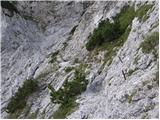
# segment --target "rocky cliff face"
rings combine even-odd
[[[151,45],[152,42],[145,46],[145,41],[150,38],[154,38],[153,34],[157,34],[158,30],[159,17],[158,10],[158,1],[145,2],[137,1],[126,1],[86,2],[11,2],[9,5],[2,3],[1,22],[2,37],[1,44],[1,53],[2,61],[1,65],[2,69],[1,94],[1,118],[56,118],[54,113],[58,111],[60,107],[60,104],[54,104],[50,99],[50,89],[46,86],[50,85],[56,90],[60,89],[65,81],[74,77],[74,70],[83,64],[86,66],[84,71],[89,82],[86,90],[76,97],[76,106],[65,114],[65,118],[158,118],[159,103],[158,94],[159,83],[158,52],[158,44],[156,44],[148,50],[152,52],[144,52],[147,45]],[[120,13],[123,7],[127,5],[134,8],[135,11],[143,11],[136,15],[129,26],[128,34],[124,43],[120,46],[113,45],[112,49],[116,51],[111,57],[112,60],[106,60],[105,57],[109,55],[107,50],[94,50],[90,52],[86,50],[86,44],[89,40],[89,37],[101,21],[108,19],[112,22],[114,22],[113,17]],[[27,98],[25,107],[13,113],[7,113],[5,109],[13,96],[18,92],[18,88],[23,86],[23,83],[28,79],[32,79],[36,81],[38,85],[37,89],[34,93],[30,94]],[[73,68],[67,71],[66,68]],[[144,7],[146,6],[151,6],[148,8]],[[154,39],[158,40],[158,36]],[[56,116],[60,118],[62,116]]]

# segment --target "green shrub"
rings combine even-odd
[[[118,32],[120,31],[119,28],[119,24],[117,23],[111,23],[107,20],[103,20],[105,21],[101,21],[98,26],[98,28],[96,28],[93,32],[93,33],[90,38],[87,44],[86,45],[87,50],[90,51],[94,49],[95,47],[100,46],[105,42],[108,41],[108,42],[118,37],[119,37],[120,33]]]
[[[157,57],[158,56],[158,52],[155,48],[155,46],[158,46],[159,44],[159,33],[157,32],[152,33],[150,36],[149,36],[141,43],[140,47],[142,48],[142,52],[145,53],[149,53],[153,52],[153,54]]]
[[[73,80],[71,81],[66,80],[63,86],[63,88],[61,88],[57,91],[56,91],[50,86],[47,87],[52,91],[51,94],[51,99],[53,103],[58,103],[65,104],[69,102],[70,98],[72,99],[72,97],[76,97],[74,96],[81,94],[81,92],[85,91],[86,87],[88,83],[88,82],[85,78],[85,74],[81,71],[78,69],[75,72],[75,76]]]
[[[66,80],[65,83],[64,83],[62,88],[61,88],[57,91],[55,91],[53,87],[49,85],[48,88],[52,91],[50,95],[51,95],[51,101],[56,104],[61,104],[60,108],[54,113],[54,118],[65,118],[66,115],[69,114],[70,110],[75,106],[75,102],[76,96],[81,94],[84,90],[85,92],[88,82],[88,80],[86,80],[84,71],[82,67],[79,67],[81,68],[75,70],[75,76],[73,80],[71,81]]]
[[[104,60],[104,66],[106,62],[109,61],[108,65],[112,63],[113,56],[115,56],[118,48],[122,46],[127,39],[131,29],[130,25],[126,30],[125,33],[116,40],[112,42],[106,43],[105,43],[97,49],[100,50],[104,50],[108,51],[105,53]]]
[[[36,91],[37,87],[37,82],[33,80],[26,80],[23,85],[23,86],[18,89],[17,94],[16,92],[14,96],[13,96],[8,104],[7,108],[6,106],[6,111],[9,113],[13,113],[20,109],[23,109],[26,105],[26,100],[30,94],[31,94]]]
[[[131,23],[133,19],[135,16],[135,12],[133,7],[125,6],[121,11],[119,14],[114,17],[113,16],[114,23],[110,23],[109,20],[104,20],[99,23],[98,28],[96,28],[93,32],[93,33],[89,39],[89,40],[86,44],[86,49],[89,51],[93,50],[96,47],[102,46],[104,43],[108,43],[113,42],[117,40],[118,40],[118,38],[124,34],[127,28]]]
[[[141,18],[140,16],[143,14],[146,14],[145,10],[146,8],[146,11],[150,9],[152,5],[149,6],[141,7],[136,11],[135,11],[133,6],[124,6],[120,13],[113,17],[114,23],[108,23],[110,22],[106,20],[99,23],[98,28],[95,29],[91,35],[87,44],[86,45],[87,50],[90,51],[96,48],[96,51],[103,50],[107,51],[106,52],[104,60],[104,66],[107,61],[108,63],[108,65],[112,62],[113,56],[116,55],[117,50],[122,46],[127,39],[131,29],[132,20],[133,20],[135,16],[139,16]],[[105,39],[106,38],[108,39]]]

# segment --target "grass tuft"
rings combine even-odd
[[[136,12],[136,17],[140,18],[139,19],[139,20],[143,20],[144,23],[149,17],[150,16],[146,15],[149,9],[150,9],[154,6],[152,5],[144,5],[140,7]]]
[[[142,48],[142,52],[145,53],[149,54],[147,53],[153,53],[156,58],[158,57],[158,51],[154,48],[159,45],[159,33],[157,32],[153,32],[150,36],[146,36],[148,37],[141,43],[140,47]]]

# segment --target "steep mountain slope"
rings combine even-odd
[[[2,21],[2,30],[1,53],[2,57],[1,106],[1,117],[4,118],[159,118],[158,111],[159,78],[158,74],[159,70],[158,65],[158,41],[159,37],[158,30],[159,22],[158,5],[158,1],[134,1],[130,1],[82,2],[55,2],[18,2],[2,3]],[[122,25],[126,25],[125,31],[115,42],[104,42],[99,46],[95,45],[95,49],[91,51],[86,50],[86,45],[94,33],[93,31],[98,27],[101,21],[108,20],[114,24],[117,15],[120,14],[120,18],[117,17]],[[79,94],[75,95],[72,99],[67,98],[67,105],[63,105],[52,103],[50,94],[53,93],[53,88],[57,91],[64,90],[74,86],[67,86],[66,81],[73,81],[81,78],[88,81],[86,89]],[[20,109],[16,106],[14,112],[7,112],[6,108],[18,91],[23,87],[26,80],[34,80],[38,86],[34,92],[24,97],[20,96],[17,100],[17,104],[21,101],[25,102]],[[127,5],[128,7],[127,12],[122,12]],[[66,95],[69,96],[73,92],[74,95],[75,89]],[[77,89],[82,84],[77,83]],[[84,73],[83,78],[80,73]],[[65,93],[58,92],[60,95]],[[31,89],[30,86],[25,89]],[[12,104],[11,107],[16,105]],[[53,98],[58,96],[53,96]]]

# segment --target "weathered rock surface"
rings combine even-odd
[[[100,2],[21,2],[16,3],[15,5],[19,13],[14,13],[13,16],[9,16],[12,14],[8,9],[2,8],[1,19],[2,30],[1,53],[2,60],[1,101],[1,118],[8,118],[9,114],[4,110],[10,99],[17,91],[20,86],[22,86],[25,80],[33,78],[38,80],[39,89],[28,98],[26,108],[19,113],[18,118],[53,118],[53,113],[58,109],[59,105],[53,104],[50,100],[50,94],[47,85],[50,84],[56,89],[60,88],[67,77],[73,78],[73,70],[69,73],[65,73],[65,67],[79,66],[82,62],[88,65],[86,70],[89,83],[86,91],[77,98],[79,105],[74,112],[70,114],[67,118],[148,118],[158,118],[159,108],[158,89],[159,87],[157,82],[159,79],[157,75],[159,71],[158,64],[159,59],[155,58],[153,54],[144,54],[140,46],[147,36],[158,30],[158,24],[159,20],[158,11],[158,2],[154,1],[150,2],[142,2],[138,1],[128,2],[116,2],[112,1]],[[99,52],[97,56],[87,51],[85,45],[88,40],[88,37],[98,25],[100,21],[109,18],[112,22],[112,17],[119,13],[122,7],[127,4],[131,5],[134,4],[136,9],[140,5],[147,4],[151,4],[155,5],[147,12],[149,18],[144,22],[135,17],[131,25],[131,31],[126,41],[122,47],[118,49],[117,54],[113,57],[113,62],[109,65],[103,65],[104,53],[106,51]],[[49,64],[50,55],[59,50],[54,64]],[[131,69],[135,71],[130,75],[126,74]],[[124,71],[126,75],[126,81],[124,78],[122,71]]]

